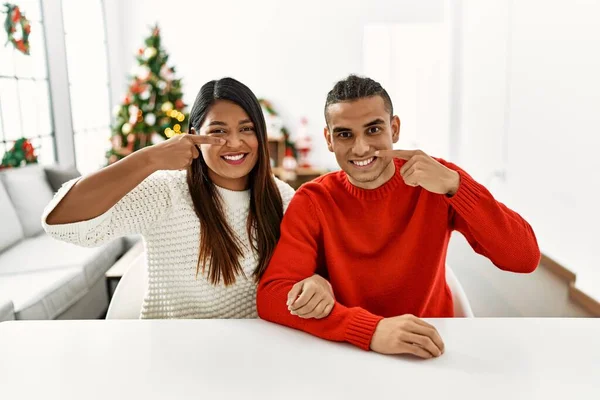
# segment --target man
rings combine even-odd
[[[257,299],[258,314],[261,318],[298,329],[329,340],[346,341],[364,349],[386,354],[410,353],[423,358],[437,357],[444,352],[444,344],[435,328],[418,317],[453,317],[452,296],[445,280],[445,260],[451,232],[457,230],[463,234],[476,252],[487,257],[502,270],[524,273],[532,272],[539,264],[540,252],[534,233],[528,223],[515,212],[495,200],[487,190],[456,165],[427,155],[421,151],[391,150],[399,138],[400,120],[393,113],[392,103],[386,91],[376,81],[352,75],[335,85],[328,95],[325,107],[326,126],[325,135],[329,149],[334,153],[342,171],[328,174],[302,186],[292,200],[282,222],[280,241],[258,288]],[[326,307],[312,298],[314,290],[296,283],[318,272],[328,277],[336,297],[336,305]],[[330,313],[326,318],[306,318]]]

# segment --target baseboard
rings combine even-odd
[[[569,297],[586,310],[596,317],[600,317],[600,303],[577,288],[573,283],[569,283]]]
[[[557,276],[565,281],[570,284],[570,283],[575,282],[576,278],[576,274],[561,265],[557,262],[546,255],[542,254],[541,259],[541,265],[552,272]]]
[[[546,255],[542,254],[541,258],[540,265],[554,274],[568,284],[568,288],[569,298],[572,300],[596,317],[600,317],[600,302],[591,297],[583,292],[575,286],[576,278],[576,274],[560,264]]]

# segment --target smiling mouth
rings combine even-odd
[[[241,164],[247,157],[249,153],[240,153],[238,154],[234,154],[221,156],[222,159],[229,164],[236,165]]]
[[[377,157],[370,157],[370,158],[363,160],[351,160],[350,163],[359,168],[365,168],[370,166],[376,161]]]

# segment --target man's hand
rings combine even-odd
[[[332,288],[328,281],[316,274],[311,277],[305,279],[295,284],[288,294],[287,304],[291,314],[299,316],[301,318],[311,318],[322,319],[329,315],[335,303],[335,300]]]
[[[420,186],[430,192],[447,195],[454,195],[458,190],[460,183],[460,177],[457,171],[448,168],[420,150],[380,150],[374,154],[379,157],[388,157],[399,158],[407,161],[400,170],[401,175],[408,186]]]
[[[373,351],[383,354],[412,354],[418,357],[427,358],[437,357],[444,353],[444,344],[440,336],[435,327],[412,315],[407,314],[401,316],[383,319],[378,324],[372,338],[370,346]]]

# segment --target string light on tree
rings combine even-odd
[[[157,49],[153,47],[149,47],[145,49],[144,54],[145,58],[149,60],[157,55]]]
[[[149,114],[146,114],[144,120],[146,124],[150,125],[154,125],[156,122],[156,118],[155,114],[151,113],[147,113]]]
[[[132,125],[130,123],[126,123],[122,126],[121,130],[123,134],[129,134],[132,130]]]
[[[173,108],[173,104],[170,102],[166,102],[162,104],[161,110],[169,115],[168,112],[172,110]]]

